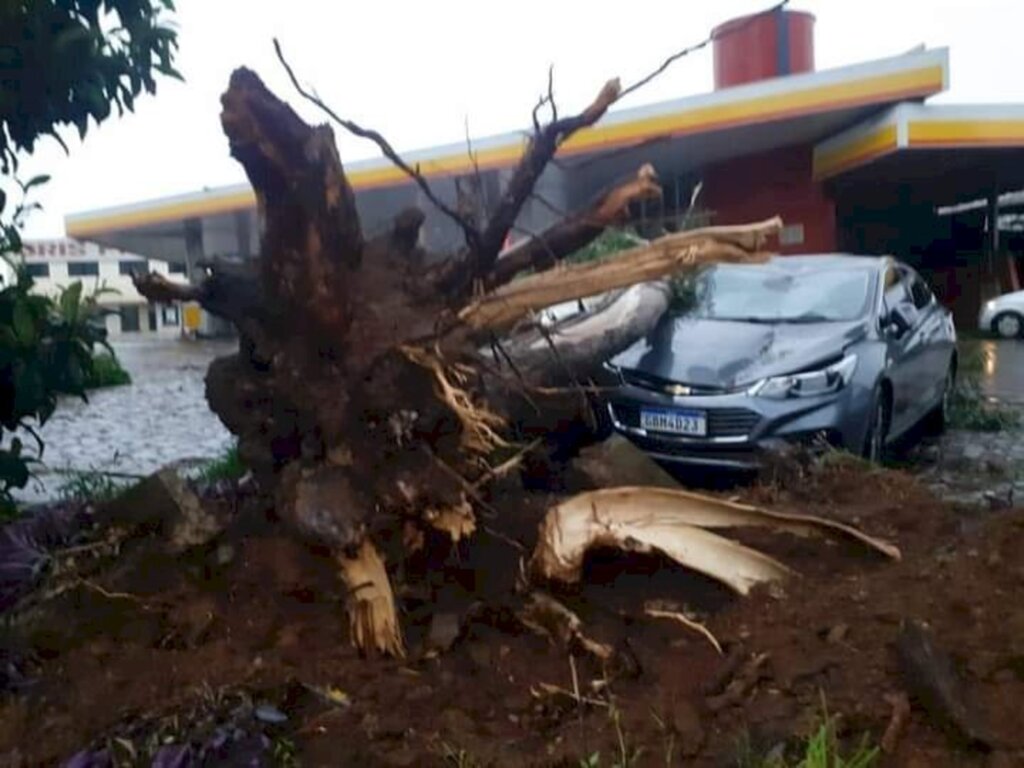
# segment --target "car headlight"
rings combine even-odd
[[[996,309],[996,300],[989,300],[985,305],[985,309],[990,312]]]
[[[852,354],[833,364],[818,370],[763,379],[747,390],[750,395],[769,398],[808,397],[836,392],[848,384],[854,373],[857,363],[856,355]]]

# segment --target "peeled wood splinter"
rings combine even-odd
[[[623,487],[590,492],[575,496],[549,510],[540,528],[539,540],[531,561],[534,572],[542,578],[571,583],[579,580],[585,553],[593,547],[606,546],[633,552],[659,551],[679,563],[720,581],[740,594],[746,595],[754,585],[781,580],[792,573],[784,564],[762,553],[703,529],[710,528],[760,527],[802,536],[828,534],[845,536],[897,560],[901,554],[894,545],[869,536],[850,526],[816,517],[773,512],[712,497],[679,490],[643,487]]]
[[[342,556],[338,557],[342,578],[348,590],[350,604],[349,613],[351,638],[354,645],[364,651],[371,650],[401,658],[405,657],[405,648],[395,609],[394,597],[382,558],[372,543],[366,539],[360,546],[356,557]]]

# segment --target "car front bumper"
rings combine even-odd
[[[766,456],[787,445],[823,439],[833,446],[859,453],[865,441],[872,403],[872,392],[850,385],[835,393],[814,397],[777,399],[761,398],[741,392],[717,395],[677,397],[627,384],[616,389],[605,404],[614,429],[628,438],[654,458],[667,462],[737,469],[754,469],[762,464]],[[640,411],[642,407],[673,408],[704,411],[707,422],[707,434],[703,436],[685,436],[647,430],[640,427]]]

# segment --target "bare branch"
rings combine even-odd
[[[173,282],[158,273],[151,272],[143,274],[132,275],[135,290],[151,302],[164,303],[200,301],[204,294],[203,286]]]
[[[467,147],[467,153],[474,170],[474,176],[478,186],[482,191],[482,178],[477,155],[474,149],[470,132],[468,115],[464,121],[465,135]]]
[[[547,100],[550,105],[552,114],[552,121],[557,123],[558,117],[557,105],[554,97],[553,86],[553,64],[550,64],[548,72],[548,77]]]
[[[285,58],[279,42],[275,37],[273,42],[277,56],[297,92],[308,101],[316,106],[333,120],[354,135],[373,141],[387,158],[415,182],[430,202],[458,225],[463,232],[468,246],[474,251],[479,248],[480,233],[456,211],[445,203],[435,194],[418,168],[410,167],[384,137],[376,131],[364,128],[352,121],[343,118],[318,97],[304,88],[299,82],[292,68]]]
[[[579,130],[596,123],[619,97],[620,83],[616,78],[607,82],[592,103],[580,113],[568,117],[555,119],[550,123],[536,130],[504,194],[481,237],[479,248],[474,251],[475,262],[472,266],[473,278],[483,278],[491,271],[509,232],[543,171],[562,143]],[[550,94],[544,97],[534,112],[534,121],[537,125],[536,112],[550,98]],[[557,116],[557,110],[552,106],[552,114]]]
[[[659,76],[678,60],[698,51],[704,48],[723,35],[712,34],[703,40],[674,53],[667,58],[653,71],[622,91],[620,99],[640,89]],[[783,0],[773,6],[746,18],[743,22],[728,29],[726,34],[733,34],[741,30],[760,17],[780,10],[788,4],[790,0]]]

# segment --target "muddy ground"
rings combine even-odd
[[[953,659],[985,744],[965,742],[915,703],[909,722],[882,766],[1024,766],[1024,557],[1024,512],[945,505],[909,475],[838,460],[764,484],[726,492],[777,509],[827,515],[900,543],[904,560],[892,563],[854,546],[746,531],[742,539],[778,557],[801,573],[779,596],[762,591],[744,599],[664,559],[599,552],[590,558],[583,587],[556,596],[580,614],[590,635],[614,645],[629,663],[610,670],[524,630],[514,617],[521,557],[532,548],[542,513],[557,497],[546,491],[523,492],[514,482],[491,490],[491,514],[470,545],[448,550],[442,563],[406,562],[398,580],[410,654],[405,661],[360,658],[348,645],[342,588],[330,557],[280,535],[271,511],[232,488],[208,501],[230,511],[236,523],[204,551],[171,557],[156,537],[120,541],[108,531],[93,531],[57,554],[40,590],[23,600],[3,641],[0,711],[0,766],[110,765],[262,765],[576,765],[598,752],[601,765],[621,764],[625,752],[639,765],[756,766],[755,756],[781,751],[817,726],[825,706],[847,742],[865,735],[877,744],[891,719],[891,696],[908,688],[895,645],[905,620],[924,620]],[[725,652],[673,622],[644,616],[643,604],[653,598],[677,603],[704,617]]]

